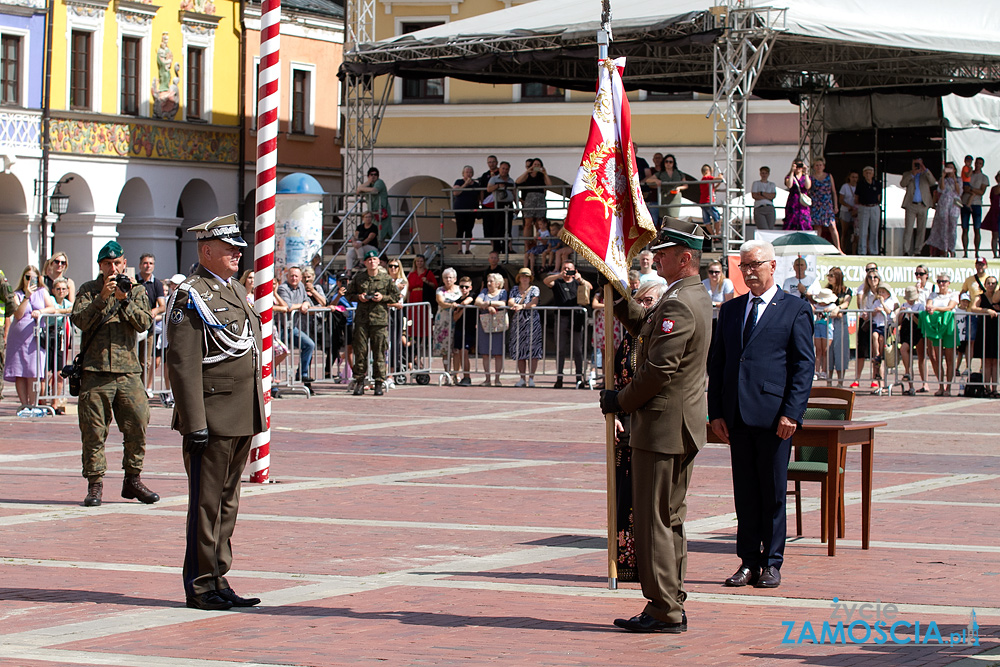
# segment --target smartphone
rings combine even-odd
[[[38,278],[36,277],[32,277],[29,282],[30,286],[33,287],[37,287],[38,283]]]
[[[135,284],[136,282],[136,271],[134,267],[128,267],[124,268],[124,275],[128,276],[131,281]]]

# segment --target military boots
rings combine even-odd
[[[140,475],[125,475],[121,494],[124,499],[136,499],[145,504],[152,504],[156,502],[160,499],[159,495],[148,489],[140,479]]]
[[[88,479],[88,493],[82,504],[86,507],[91,507],[100,506],[102,502],[103,482],[101,477],[97,477]]]

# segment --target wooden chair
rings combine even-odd
[[[796,516],[796,535],[802,536],[801,482],[819,482],[821,486],[821,541],[827,543],[827,530],[826,523],[822,518],[826,516],[827,491],[827,448],[802,446],[795,448],[795,457],[788,465],[788,480],[794,483],[794,489],[786,492],[795,496]],[[804,419],[852,420],[855,393],[847,389],[828,387],[812,387]],[[844,471],[846,460],[846,451],[839,462],[838,487],[837,491],[838,503],[838,538],[843,538],[845,529],[844,492]]]

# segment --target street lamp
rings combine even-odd
[[[49,212],[56,215],[56,224],[58,224],[62,215],[68,212],[70,197],[69,195],[61,192],[61,185],[65,184],[73,180],[74,176],[68,176],[56,183],[54,192],[49,197]],[[49,246],[55,231],[55,224],[51,230],[51,237],[45,233],[44,220],[42,224],[43,246],[43,250],[46,255],[50,255],[52,250]]]
[[[69,207],[69,195],[62,193],[60,189],[61,183],[56,186],[56,190],[50,197],[50,212],[59,217],[67,212]]]

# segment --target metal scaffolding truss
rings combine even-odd
[[[823,155],[825,140],[825,106],[823,93],[812,93],[802,95],[799,100],[800,134],[800,141],[796,156],[807,164],[811,164],[812,160]]]
[[[373,76],[357,73],[348,73],[343,79],[344,92],[343,97],[345,109],[343,140],[343,189],[347,191],[363,181],[374,160],[373,153],[381,120],[392,79],[389,78],[380,96],[376,94],[376,81]],[[374,38],[376,0],[353,0],[347,3],[345,58],[350,59],[360,45],[372,42]]]
[[[785,10],[759,9],[741,9],[737,0],[731,0],[728,7],[715,7],[712,12],[724,28],[713,49],[714,78],[713,105],[710,113],[713,118],[713,146],[716,174],[721,175],[726,187],[726,195],[722,201],[724,251],[727,255],[737,250],[746,238],[746,138],[747,104],[777,36],[784,26]]]

